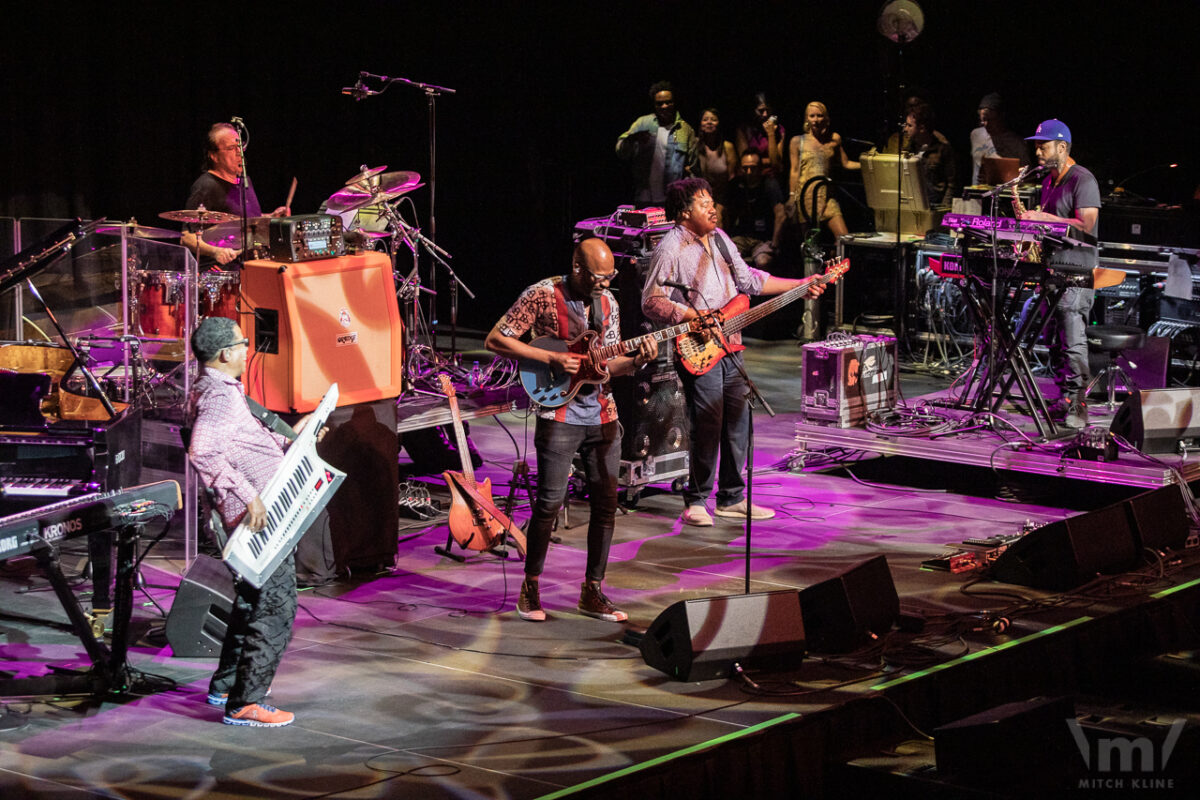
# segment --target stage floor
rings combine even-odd
[[[433,552],[447,541],[444,521],[402,520],[395,569],[301,592],[294,638],[273,685],[272,702],[298,715],[285,729],[237,728],[220,724],[221,711],[204,703],[213,660],[177,659],[153,632],[170,602],[184,564],[149,554],[143,570],[147,586],[135,595],[133,668],[176,685],[171,689],[140,680],[135,696],[122,699],[9,699],[0,726],[0,793],[5,797],[399,797],[540,797],[767,723],[786,714],[811,715],[872,694],[883,679],[878,656],[858,664],[807,660],[788,696],[757,696],[735,681],[677,682],[645,665],[636,648],[622,642],[625,626],[586,618],[574,611],[584,570],[587,506],[575,504],[561,543],[551,546],[541,596],[551,619],[541,624],[523,622],[513,610],[522,564],[484,553],[459,564]],[[870,459],[823,471],[788,471],[787,457],[797,445],[800,350],[794,341],[753,345],[748,351],[750,369],[779,415],[757,414],[755,501],[777,508],[777,518],[753,524],[750,591],[809,587],[874,554],[885,554],[904,609],[933,614],[979,612],[998,601],[959,591],[971,575],[921,569],[921,563],[963,540],[1018,532],[1026,524],[1051,522],[1108,502],[1108,492],[1063,478],[1024,485],[987,469],[900,458]],[[677,600],[739,593],[744,589],[746,537],[741,524],[724,520],[706,529],[681,526],[679,496],[647,491],[636,509],[618,517],[605,592],[642,628]],[[66,617],[27,558],[0,567],[0,668],[18,676],[84,664],[82,647],[61,625]],[[502,499],[517,450],[495,419],[478,419],[470,434],[487,461],[479,476],[492,478]],[[967,639],[972,652],[1036,632],[1056,621],[1032,615],[1005,638],[986,633]],[[533,422],[516,413],[499,417],[531,460]],[[936,390],[943,384],[923,376],[904,375],[904,392],[909,398]],[[63,559],[68,568],[79,567],[81,546]],[[1031,589],[1004,587],[1016,596],[1043,597]]]

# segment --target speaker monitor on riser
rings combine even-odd
[[[1114,416],[1110,429],[1112,433],[1121,436],[1145,454],[1175,453],[1179,442],[1190,442],[1200,436],[1200,389],[1190,388],[1144,390],[1131,392]]]
[[[791,671],[800,667],[805,651],[805,630],[797,592],[793,589],[773,592],[696,599],[680,601],[665,609],[648,628],[641,642],[641,653],[646,664],[680,681],[698,681],[730,677],[735,663],[749,670],[772,671]]]
[[[165,631],[167,639],[175,656],[206,658],[219,656],[232,610],[234,594],[232,574],[222,561],[200,554],[182,578],[166,620]]]
[[[881,636],[890,631],[899,613],[899,600],[886,558],[880,555],[855,565],[835,577],[809,587],[800,592],[800,602],[810,651],[835,653],[851,651],[869,642],[873,636]]]
[[[1135,567],[1139,562],[1140,549],[1131,527],[1127,503],[1120,503],[1047,525],[1032,531],[1009,546],[993,564],[990,574],[997,581],[1052,591],[1066,591],[1082,585],[1100,574],[1116,574]]]

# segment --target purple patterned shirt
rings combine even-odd
[[[288,439],[265,428],[251,413],[245,401],[244,389],[240,381],[214,370],[203,369],[193,388],[189,411],[193,422],[189,453],[190,460],[205,485],[215,492],[218,510],[230,531],[240,522],[250,502],[264,490],[281,463]]]

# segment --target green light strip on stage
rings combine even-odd
[[[571,787],[564,788],[536,799],[539,800],[552,800],[601,785],[612,780],[657,766],[687,755],[744,737],[785,722],[800,718],[800,714],[788,713],[780,716],[732,733],[676,751],[664,755],[617,771]]]
[[[886,682],[869,687],[873,691],[878,691],[890,688],[941,671],[951,668],[959,664],[974,660],[1027,643],[1036,639],[1057,633],[1093,619],[1089,616],[1084,616],[1074,620],[1048,628],[1021,638],[986,648],[951,661]]]
[[[1200,578],[1180,585],[1166,589],[1151,595],[1152,599],[1160,599],[1182,590],[1194,587],[1200,583]]]

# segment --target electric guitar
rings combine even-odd
[[[687,348],[685,352],[694,353],[702,350],[707,337],[711,337],[707,317],[703,320],[693,319],[671,327],[609,345],[597,345],[598,333],[589,330],[570,340],[549,336],[538,337],[530,342],[531,346],[553,352],[569,352],[580,356],[578,373],[570,374],[553,365],[531,360],[520,360],[519,373],[522,386],[532,401],[544,407],[555,408],[566,405],[585,384],[602,384],[610,379],[607,361],[638,349],[643,341],[652,340],[659,343],[674,339],[678,348]],[[753,309],[753,317],[727,331],[732,333],[803,296],[812,284],[833,282],[849,268],[849,260],[844,258],[828,266],[825,274],[812,277],[796,287]],[[717,352],[709,364],[698,369],[684,360],[685,365],[692,374],[702,374],[712,367],[724,352],[717,342],[711,345]],[[748,307],[748,297],[740,295],[716,315],[735,313]],[[734,323],[730,319],[725,328]],[[744,349],[739,345],[731,349]]]
[[[706,316],[707,324],[695,326],[675,339],[677,356],[685,368],[693,375],[702,375],[712,369],[727,352],[736,352],[746,349],[740,344],[728,344],[727,338],[753,323],[771,314],[805,295],[811,286],[833,283],[850,268],[848,257],[826,263],[826,272],[806,279],[800,284],[753,308],[749,307],[749,296],[739,294],[718,311]]]
[[[464,549],[482,551],[497,545],[497,539],[507,533],[523,558],[526,552],[526,540],[523,532],[494,504],[490,477],[479,484],[476,480],[454,388],[448,375],[444,373],[439,375],[441,387],[449,401],[462,472],[448,471],[442,473],[452,496],[448,524],[452,538]]]

